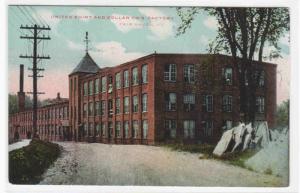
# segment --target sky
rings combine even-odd
[[[190,29],[183,35],[176,36],[176,31],[181,22],[175,7],[104,7],[48,6],[10,6],[8,10],[8,53],[9,93],[17,93],[19,86],[19,64],[25,64],[25,81],[24,89],[26,92],[31,91],[32,85],[32,79],[27,76],[31,73],[27,69],[31,67],[32,63],[29,59],[21,59],[18,55],[31,55],[32,51],[32,44],[30,40],[20,39],[20,35],[32,35],[29,30],[21,30],[20,26],[30,25],[37,21],[40,25],[49,25],[52,30],[48,31],[40,32],[40,35],[50,36],[51,40],[40,41],[38,49],[40,55],[50,55],[51,60],[43,60],[38,63],[38,67],[45,68],[45,71],[41,73],[44,77],[38,79],[38,90],[46,94],[38,96],[41,99],[56,97],[57,92],[60,92],[62,97],[68,97],[68,75],[77,65],[85,54],[85,45],[84,41],[86,30],[89,34],[89,52],[99,67],[115,66],[120,64],[154,52],[161,53],[207,53],[208,43],[215,38],[217,31],[217,22],[214,17],[208,16],[204,10],[199,13],[195,19]],[[268,62],[277,63],[277,104],[289,98],[290,76],[289,34],[285,33],[279,40],[279,45],[282,57]],[[273,47],[267,47],[265,53],[267,54],[272,51]]]

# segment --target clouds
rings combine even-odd
[[[144,55],[144,53],[136,52],[128,52],[124,46],[119,42],[115,41],[107,41],[109,42],[104,42],[96,43],[95,45],[96,51],[90,51],[91,55],[95,58],[95,60],[101,67],[106,66],[113,66],[132,60],[140,57]]]
[[[214,30],[217,29],[218,25],[218,23],[216,19],[214,18],[216,17],[212,17],[210,16],[208,17],[203,21],[204,25],[210,29]]]
[[[74,42],[70,40],[66,40],[67,42],[68,49],[69,48],[72,50],[84,50],[85,49],[83,44],[79,44]]]
[[[151,31],[153,35],[148,37],[151,39],[156,40],[162,40],[167,38],[173,35],[173,23],[171,20],[151,19],[149,24],[149,30]],[[162,12],[159,10],[155,8],[139,8],[138,11],[147,17],[166,17],[166,15]]]

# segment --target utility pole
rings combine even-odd
[[[38,36],[38,34],[44,30],[51,30],[50,27],[41,27],[36,24],[32,26],[23,26],[21,25],[20,29],[30,30],[33,35],[34,36],[27,36],[29,35],[24,36],[20,36],[21,39],[26,39],[33,40],[33,55],[29,56],[20,55],[20,58],[27,58],[32,59],[32,68],[28,69],[32,71],[32,75],[28,76],[33,78],[33,88],[32,92],[26,92],[33,95],[33,119],[32,117],[33,122],[32,127],[33,125],[33,138],[39,138],[38,134],[37,133],[37,98],[39,94],[45,94],[42,92],[38,92],[37,85],[37,79],[44,76],[38,74],[40,71],[44,71],[44,69],[37,66],[38,62],[42,60],[43,59],[50,59],[50,56],[40,56],[38,53],[38,44],[43,40],[50,40],[49,36],[45,37],[44,35],[42,36]]]

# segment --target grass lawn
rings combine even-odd
[[[237,152],[231,153],[229,152],[220,157],[214,156],[212,153],[215,147],[215,145],[205,144],[165,144],[161,146],[163,146],[175,151],[189,152],[192,153],[200,153],[204,155],[199,157],[199,159],[211,159],[220,160],[225,162],[229,164],[245,168],[251,170],[253,169],[245,166],[245,161],[251,157],[256,153],[257,153],[257,150],[247,150],[243,152]]]

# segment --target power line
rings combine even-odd
[[[18,6],[17,7],[25,17],[29,20],[32,25],[34,25],[35,21],[36,20],[33,20],[23,11],[24,10],[20,8],[22,7]]]
[[[40,16],[32,6],[27,7],[30,9],[31,9],[34,14],[36,18],[38,18],[39,21],[45,26],[49,26],[45,20],[44,21],[43,17]]]
[[[38,138],[37,129],[37,98],[39,94],[45,94],[42,92],[38,92],[38,88],[37,83],[38,78],[42,77],[44,77],[38,73],[45,70],[43,69],[38,67],[38,62],[44,59],[50,59],[50,56],[45,56],[44,54],[40,55],[38,53],[38,45],[40,41],[45,40],[50,40],[50,37],[49,37],[38,35],[39,31],[40,32],[45,30],[48,31],[51,29],[48,27],[41,27],[36,24],[32,26],[23,26],[21,25],[20,29],[27,30],[33,30],[33,36],[20,36],[21,39],[33,40],[33,50],[32,55],[20,55],[20,58],[25,58],[32,59],[32,68],[28,69],[32,71],[32,75],[28,76],[33,78],[33,88],[32,92],[27,92],[33,95],[33,125],[33,138]]]
[[[38,19],[40,18],[34,18],[30,12],[32,11],[28,10],[29,8],[26,6],[22,7],[24,9],[22,10],[26,10],[25,11],[30,17],[31,18],[36,22],[34,23],[41,23],[38,25],[45,25]]]

